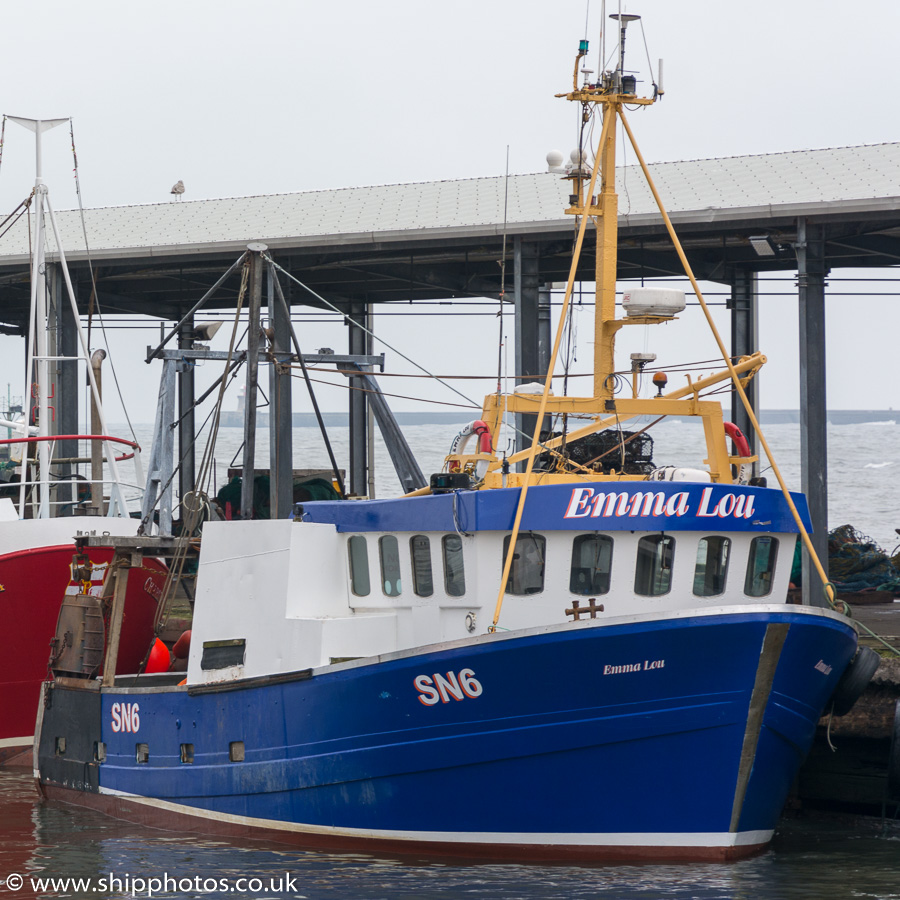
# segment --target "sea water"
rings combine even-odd
[[[381,857],[367,854],[303,851],[272,844],[222,840],[146,828],[119,822],[91,810],[40,801],[27,772],[0,769],[0,897],[305,898],[309,900],[388,900],[392,898],[531,900],[788,900],[794,898],[880,900],[900,897],[900,831],[895,823],[882,824],[879,819],[844,821],[811,817],[782,820],[770,849],[755,858],[729,863],[605,865],[556,865]],[[598,772],[572,773],[574,790],[579,779],[600,777]]]
[[[786,900],[793,898],[900,898],[900,827],[874,819],[837,820],[804,816],[783,819],[770,849],[757,858],[726,864],[554,866],[385,858],[375,855],[297,851],[274,844],[214,840],[123,824],[89,810],[41,802],[26,771],[0,770],[0,897],[247,897],[370,900],[394,898],[497,898],[503,900],[606,898],[620,900]],[[900,428],[880,423],[829,427],[829,527],[849,523],[890,550],[899,539],[894,529],[900,525]],[[660,465],[698,466],[705,454],[697,430],[686,424],[669,423],[654,427],[654,460]],[[426,476],[440,468],[457,426],[417,424],[404,430]],[[799,428],[795,425],[770,425],[766,437],[790,488],[800,489]],[[328,456],[317,428],[296,428],[293,435],[295,468],[328,468]],[[225,484],[227,469],[241,449],[242,430],[222,429],[215,457],[216,488]],[[396,496],[401,489],[380,440],[375,453],[377,495]],[[330,434],[336,458],[346,466],[348,429],[332,428]],[[268,458],[268,432],[257,431],[257,468],[265,468]],[[602,777],[600,772],[571,773],[575,791],[581,779]],[[150,446],[150,429],[137,429],[139,442]],[[39,878],[58,880],[40,888]],[[80,886],[64,879],[86,879]]]
[[[892,422],[832,426],[828,428],[828,490],[829,530],[848,523],[890,552],[900,541],[896,528],[900,528],[900,426]],[[670,465],[703,468],[702,460],[707,456],[701,428],[680,420],[656,424],[648,432],[654,439],[654,463],[660,466]],[[440,470],[460,425],[406,425],[403,431],[425,478]],[[800,450],[800,429],[796,423],[766,426],[764,434],[788,488],[801,491]],[[329,458],[320,431],[314,427],[293,428],[293,467],[329,470]],[[244,430],[237,428],[221,428],[216,448],[212,494],[226,483],[228,467],[239,466]],[[377,498],[397,497],[402,491],[386,448],[376,429],[374,471]],[[349,428],[330,427],[328,432],[335,458],[340,466],[346,468],[349,450]],[[269,467],[269,431],[258,428],[256,435],[256,469]],[[763,457],[760,468],[770,487],[778,488],[771,461]],[[141,445],[149,449],[151,438],[149,426],[136,429]],[[499,448],[513,452],[511,433],[502,433]],[[637,430],[648,423],[632,419],[628,429]],[[198,457],[203,456],[201,435]]]

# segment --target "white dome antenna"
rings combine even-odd
[[[564,166],[564,155],[560,150],[553,149],[547,153],[546,160],[548,168],[548,172],[558,174],[565,174],[566,170]]]

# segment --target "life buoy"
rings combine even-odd
[[[741,457],[749,457],[751,454],[749,443],[746,437],[734,422],[723,422],[723,426],[727,436],[731,439],[734,445],[737,455]],[[737,467],[732,466],[732,474],[735,482],[742,484],[746,484],[749,478],[750,467],[746,465],[741,465]]]
[[[746,437],[734,422],[724,422],[723,426],[726,433],[733,442],[737,451],[737,455],[741,457],[750,457],[751,453],[749,443]]]
[[[476,420],[467,424],[452,441],[450,449],[450,455],[467,455],[470,441],[473,437],[477,437],[479,453],[492,453],[492,444],[490,431],[488,425],[482,420]],[[479,460],[476,464],[476,474],[480,479],[487,472],[488,460]],[[459,461],[453,459],[449,464],[449,471],[458,471],[460,467]]]

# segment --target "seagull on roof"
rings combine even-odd
[[[174,195],[176,200],[180,200],[185,190],[184,182],[180,179],[171,189],[170,193]]]

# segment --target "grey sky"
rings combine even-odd
[[[4,5],[4,113],[33,117],[72,116],[85,206],[170,202],[169,189],[183,178],[186,201],[215,197],[502,174],[508,148],[511,173],[541,171],[549,149],[571,150],[577,124],[572,106],[552,96],[569,87],[574,50],[585,29],[586,1],[404,2],[323,4],[293,0],[108,2],[77,2]],[[649,161],[700,158],[897,140],[895,43],[900,17],[896,0],[873,0],[864,6],[831,0],[759,0],[752,4],[703,0],[631,0],[627,10],[642,14],[652,65],[665,58],[665,101],[630,118]],[[828,302],[830,407],[900,407],[887,367],[893,360],[897,318],[895,299],[836,298]],[[436,320],[380,316],[378,331],[440,372],[495,372],[498,329],[492,316],[455,320],[424,348]],[[773,359],[763,381],[763,406],[796,406],[796,304],[781,296],[761,304],[761,348]],[[0,173],[0,209],[9,210],[29,192],[33,179],[32,135],[8,123]],[[135,358],[154,335],[117,333],[113,348],[127,401],[142,412],[154,402],[156,375]],[[57,209],[76,206],[67,128],[46,135],[45,171]],[[665,358],[709,359],[715,349],[691,316],[639,342],[672,339]],[[21,341],[0,337],[0,383],[21,395]],[[306,329],[305,347],[346,346],[342,325]],[[629,32],[628,61],[646,79],[647,63],[639,29]],[[595,64],[601,4],[593,0],[588,31]],[[864,395],[856,371],[874,364],[872,392]],[[343,394],[333,390],[321,401],[324,408],[342,408]],[[426,389],[406,379],[401,394],[421,395]],[[585,341],[578,358],[582,369],[592,350]],[[477,399],[490,385],[475,383],[468,390]]]

